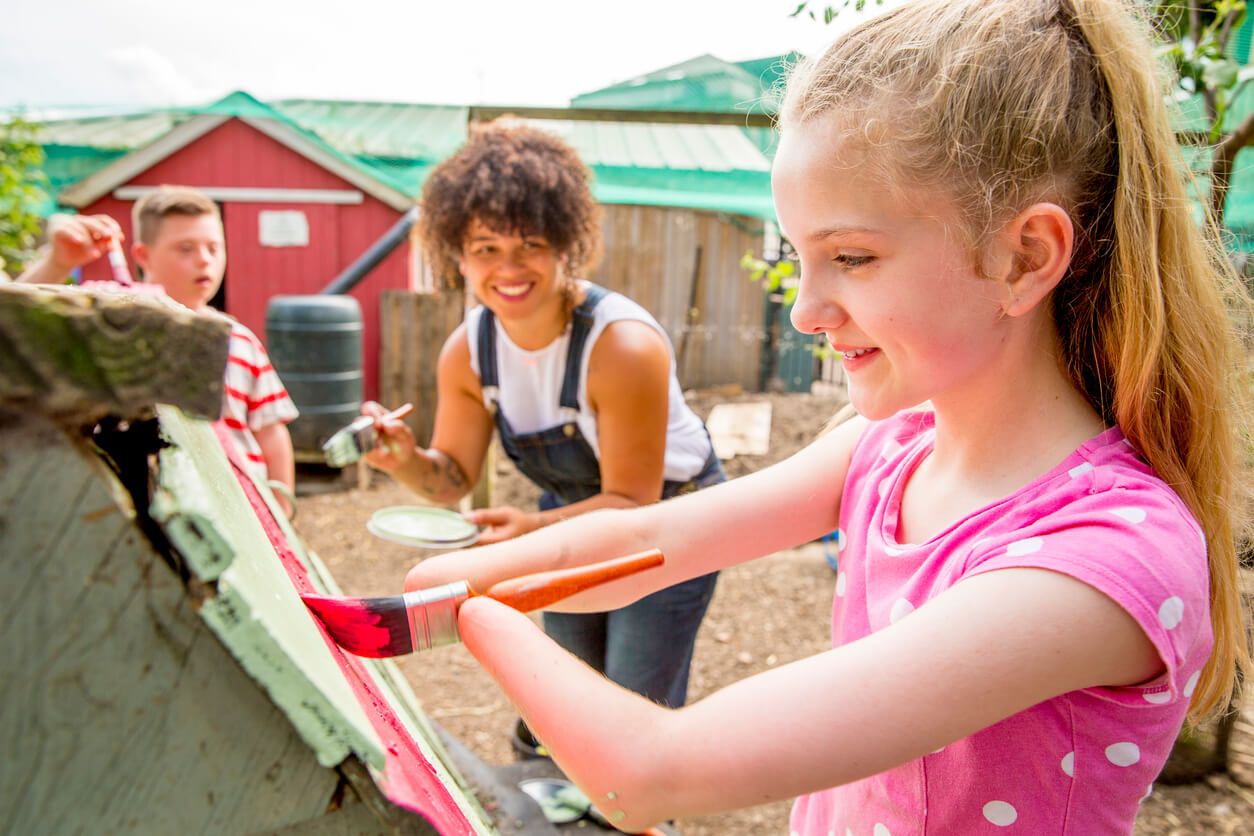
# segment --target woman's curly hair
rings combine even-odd
[[[433,170],[422,189],[419,233],[436,277],[455,283],[459,274],[458,262],[471,221],[477,220],[499,234],[543,237],[566,261],[566,274],[574,278],[595,267],[601,248],[599,209],[589,189],[591,173],[571,147],[555,135],[514,120],[499,120],[473,128],[467,143]]]

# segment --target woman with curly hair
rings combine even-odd
[[[431,501],[451,504],[472,489],[495,429],[508,456],[543,492],[537,512],[500,506],[471,512],[471,520],[485,527],[479,543],[499,542],[592,510],[641,506],[726,480],[703,423],[685,403],[677,378],[674,352],[663,328],[638,303],[582,279],[600,254],[599,212],[589,188],[590,174],[573,149],[553,134],[514,122],[497,122],[476,129],[463,147],[433,171],[422,190],[420,234],[436,273],[446,277],[462,275],[480,303],[446,341],[438,362],[438,401],[431,447],[421,450],[402,421],[384,420],[381,406],[369,402],[363,411],[375,417],[384,442],[365,459]],[[660,591],[622,609],[601,613],[544,613],[545,630],[563,646],[619,684],[673,708],[684,704],[694,639],[715,587],[715,572]],[[513,744],[524,755],[534,754],[538,744],[520,720]]]

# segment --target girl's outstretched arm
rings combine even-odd
[[[840,500],[854,446],[867,422],[857,417],[826,434],[790,458],[758,472],[687,495],[638,508],[594,511],[506,542],[430,558],[417,565],[407,576],[405,587],[409,591],[463,578],[479,591],[505,579],[524,574],[591,563],[654,548],[661,549],[667,561],[663,567],[578,595],[553,608],[568,611],[603,611],[624,606],[658,589],[822,536],[837,527]]]
[[[667,818],[702,814],[770,802],[863,778],[917,758],[1058,694],[1086,687],[1144,683],[1164,668],[1150,641],[1131,617],[1101,592],[1067,576],[1041,569],[1005,569],[969,578],[891,626],[851,644],[748,678],[681,710],[665,709],[612,683],[558,647],[525,616],[488,599],[471,599],[460,609],[459,628],[466,645],[504,689],[560,766],[621,829],[637,829]]]

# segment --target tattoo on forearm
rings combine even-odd
[[[469,486],[466,478],[457,462],[449,456],[438,450],[431,450],[433,468],[422,475],[420,487],[424,493],[433,496],[438,496],[454,490],[460,494],[465,492]]]

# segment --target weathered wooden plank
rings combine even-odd
[[[160,295],[74,287],[4,284],[0,286],[0,401],[17,406],[25,406],[73,423],[92,423],[108,413],[125,419],[151,414],[152,403],[171,403],[198,417],[215,418],[220,414],[230,330],[229,320],[214,313],[195,314]]]
[[[6,754],[0,761],[0,804],[8,833],[241,833],[280,827],[323,813],[339,779],[334,771],[325,769],[268,698],[221,646],[192,608],[182,581],[140,532],[132,504],[114,476],[84,444],[37,415],[0,421],[0,616],[7,648],[0,656],[0,735]]]
[[[687,346],[678,378],[684,387],[736,383],[749,390],[757,387],[762,336],[763,294],[760,286],[750,283],[738,264],[744,252],[761,250],[761,222],[751,218],[681,209],[631,206],[606,206],[603,223],[606,256],[590,278],[637,301],[654,315],[678,348],[687,332]],[[688,312],[696,247],[703,248],[695,321],[689,322]]]

